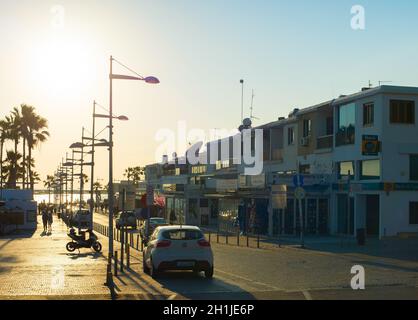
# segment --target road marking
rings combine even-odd
[[[271,289],[279,291],[283,291],[283,289],[267,284],[257,281],[241,276],[227,272],[217,269],[214,270],[217,272],[223,273],[225,274],[232,277],[243,280],[252,284],[260,285],[269,288],[271,291]]]
[[[306,300],[313,300],[312,297],[309,292],[305,290],[305,291],[302,292]]]

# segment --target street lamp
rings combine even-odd
[[[126,80],[143,81],[148,84],[158,84],[161,82],[157,78],[152,76],[144,77],[137,75],[137,77],[122,75],[113,73],[113,62],[116,62],[125,68],[133,72],[133,71],[122,64],[115,59],[111,55],[110,60],[110,68],[109,79],[110,83],[109,98],[109,166],[109,185],[108,189],[109,217],[109,250],[108,254],[107,277],[106,285],[113,289],[113,279],[111,267],[111,262],[113,255],[113,209],[114,203],[113,198],[114,194],[113,189],[113,121],[114,117],[113,112],[113,80]]]

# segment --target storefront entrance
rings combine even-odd
[[[380,210],[379,195],[367,195],[366,198],[366,225],[367,235],[372,236],[378,236],[379,234],[380,217]]]

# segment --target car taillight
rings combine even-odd
[[[208,240],[202,239],[198,241],[199,246],[204,247],[209,247],[211,246],[209,242],[207,241]]]
[[[161,240],[163,241],[158,241],[156,245],[157,248],[165,248],[170,246],[171,245],[171,241],[165,240]]]

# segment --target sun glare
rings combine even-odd
[[[53,95],[67,96],[76,93],[85,92],[92,84],[97,73],[92,57],[91,51],[87,45],[76,41],[70,41],[67,39],[60,39],[47,42],[41,45],[37,46],[33,55],[34,63],[33,62],[34,69],[32,73],[33,80],[38,89]]]

